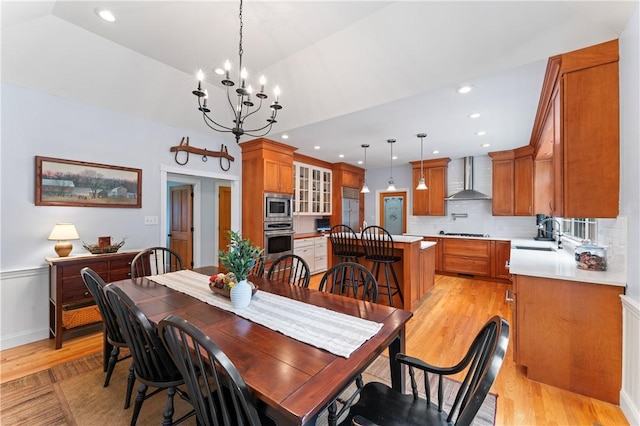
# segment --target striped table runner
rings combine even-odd
[[[209,276],[189,270],[175,272],[147,277],[148,279],[175,290],[189,295],[211,305],[230,312],[304,343],[326,350],[336,355],[347,358],[382,328],[382,324],[305,303],[263,291],[258,291],[252,298],[251,304],[246,309],[234,309],[229,299],[223,296],[212,293],[209,287]]]

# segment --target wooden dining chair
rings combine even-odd
[[[169,248],[163,247],[152,247],[143,250],[134,257],[131,264],[131,278],[136,278],[178,271],[184,269],[182,260],[178,253]]]
[[[410,378],[412,394],[407,394],[393,390],[387,385],[377,382],[367,383],[361,391],[359,400],[351,407],[348,417],[342,422],[341,426],[356,424],[365,425],[450,425],[467,426],[471,424],[487,395],[502,365],[509,342],[509,323],[499,316],[494,316],[483,327],[475,338],[466,354],[460,362],[451,367],[437,367],[416,358],[401,354],[396,354],[396,361],[408,366]],[[465,372],[450,409],[446,412],[444,408],[445,395],[444,390],[445,382],[444,377]],[[431,401],[431,391],[428,377],[429,373],[437,376],[437,403]],[[424,383],[420,390],[419,382]],[[419,393],[424,393],[424,399]]]
[[[267,275],[267,279],[295,285],[305,288],[309,286],[310,278],[310,268],[305,260],[301,257],[294,254],[290,254],[279,257],[269,268]]]
[[[321,279],[319,286],[319,291],[345,296],[377,303],[378,299],[378,285],[376,280],[372,273],[364,266],[358,263],[352,262],[343,262],[335,265],[327,270]],[[351,406],[364,385],[362,377],[359,373],[355,380],[357,389],[346,398],[340,397],[335,399],[330,405],[328,409],[328,426],[335,426],[338,420]]]
[[[250,275],[254,275],[254,276],[262,278],[264,277],[265,269],[265,261],[264,256],[260,256],[256,261],[255,265],[254,266],[251,271]]]
[[[176,393],[183,399],[190,402],[188,395],[177,386],[184,385],[183,377],[167,351],[156,331],[155,327],[146,316],[135,304],[124,291],[114,285],[107,285],[104,289],[107,299],[115,314],[121,330],[133,357],[135,377],[140,383],[137,394],[131,421],[131,426],[135,426],[144,401],[163,390],[167,390],[167,399],[163,413],[162,425],[173,425],[173,400]],[[193,415],[196,411],[190,411],[175,422],[178,423]],[[146,394],[149,386],[157,388],[153,392]]]
[[[160,321],[158,331],[171,357],[184,378],[188,393],[194,406],[198,425],[209,426],[226,425],[230,426],[241,425],[258,426],[262,424],[247,386],[237,369],[228,357],[213,341],[194,325],[181,317],[170,315]]]
[[[104,291],[105,283],[102,279],[96,272],[86,266],[81,271],[81,276],[85,284],[91,293],[99,309],[104,324],[103,349],[105,356],[109,354],[108,362],[104,367],[106,374],[105,382],[103,386],[107,387],[117,362],[131,358],[131,353],[119,359],[120,349],[124,347],[128,348],[127,342],[121,332],[117,321],[116,316],[108,302]],[[126,410],[130,405],[131,396],[135,381],[134,367],[133,362],[130,363],[124,407]]]

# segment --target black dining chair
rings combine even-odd
[[[352,228],[344,224],[340,224],[332,227],[330,231],[329,238],[331,243],[333,255],[339,258],[339,262],[357,262],[359,258],[363,257],[365,254],[359,242],[358,236]]]
[[[381,266],[384,268],[385,280],[389,305],[394,307],[393,296],[397,293],[402,303],[404,303],[402,291],[393,264],[402,261],[401,257],[394,254],[394,245],[393,238],[387,230],[379,226],[372,225],[365,228],[361,235],[361,243],[364,249],[365,255],[365,260],[372,262],[371,272],[373,273],[378,283],[380,283],[380,270]],[[390,278],[393,277],[393,284]]]
[[[177,387],[184,384],[183,377],[167,351],[156,331],[155,327],[146,316],[135,304],[123,290],[112,285],[107,285],[104,290],[110,305],[114,311],[124,337],[133,357],[135,377],[140,383],[137,394],[131,421],[131,425],[135,426],[144,401],[163,390],[167,390],[167,399],[163,413],[163,425],[173,425],[173,415],[174,411],[173,400],[176,393],[184,400],[190,401],[186,393]],[[193,415],[196,411],[190,411],[175,422],[178,423]],[[157,388],[147,395],[148,386]]]
[[[360,264],[353,262],[343,262],[335,265],[326,271],[321,280],[319,286],[319,291],[345,296],[377,303],[378,299],[378,285],[376,279],[366,267]],[[364,385],[362,375],[356,376],[356,391],[346,398],[339,397],[331,403],[328,409],[328,425],[332,426],[336,425],[337,421],[350,407]]]
[[[108,360],[104,368],[106,372],[106,378],[103,386],[108,387],[114,369],[117,362],[131,358],[131,353],[119,358],[121,348],[128,348],[127,342],[121,332],[117,321],[116,316],[108,302],[104,290],[106,284],[96,272],[86,266],[81,271],[81,276],[85,284],[91,293],[99,309],[103,322],[104,329],[103,346],[105,357],[109,354]],[[135,381],[134,367],[133,362],[130,363],[124,409],[127,409],[130,405],[131,396]]]
[[[173,360],[184,378],[188,393],[195,408],[197,423],[203,426],[226,425],[230,426],[241,425],[258,426],[262,424],[247,386],[237,369],[228,357],[213,341],[194,325],[181,317],[170,315],[160,321],[158,332]]]
[[[301,257],[294,254],[290,254],[279,257],[269,268],[267,275],[267,279],[295,285],[305,288],[309,286],[310,278],[310,269],[306,261]]]
[[[437,367],[416,358],[401,354],[396,355],[396,361],[408,366],[410,378],[412,395],[396,391],[384,384],[377,382],[367,383],[361,391],[359,400],[351,407],[348,417],[342,422],[341,426],[356,424],[365,425],[452,425],[467,426],[471,424],[487,395],[502,366],[509,342],[509,323],[499,316],[494,316],[482,328],[475,338],[464,358],[454,366],[446,367]],[[445,384],[445,377],[464,372],[464,379],[460,384],[448,414],[443,407],[446,396],[443,391]],[[437,375],[437,403],[431,401],[429,374]],[[423,382],[422,389],[417,385]],[[419,393],[424,393],[424,399]]]
[[[183,270],[183,263],[181,258],[177,252],[169,248],[163,247],[152,247],[143,250],[134,257],[131,264],[131,278],[136,278]]]

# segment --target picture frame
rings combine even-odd
[[[141,208],[142,169],[138,169],[87,162],[36,156],[35,161],[36,176],[35,189],[35,205],[40,206],[106,207],[111,208]]]

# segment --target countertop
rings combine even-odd
[[[539,277],[617,286],[626,286],[626,274],[615,271],[590,271],[577,268],[573,249],[563,249],[555,251],[544,251],[513,248],[517,246],[551,247],[557,249],[557,244],[553,242],[536,241],[532,239],[511,239],[510,263],[509,268],[511,274],[532,276]]]

